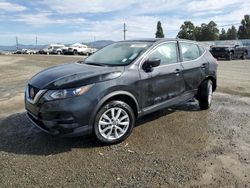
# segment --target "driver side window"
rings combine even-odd
[[[148,59],[156,59],[156,58],[161,60],[160,66],[163,65],[173,64],[178,62],[177,57],[177,44],[175,42],[171,42],[162,45],[156,48],[148,57]]]

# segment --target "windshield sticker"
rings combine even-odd
[[[138,53],[134,53],[133,55],[129,57],[129,60],[131,60],[135,59],[138,55]]]
[[[129,47],[134,48],[146,48],[148,46],[145,44],[133,44]]]
[[[122,61],[124,64],[127,60],[127,58],[124,58]]]

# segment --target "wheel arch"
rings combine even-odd
[[[217,81],[215,77],[210,75],[211,76],[207,76],[201,83],[205,81],[206,80],[211,80],[212,82],[213,91],[215,91],[217,87]]]
[[[110,101],[115,100],[119,100],[127,103],[131,107],[134,112],[135,117],[137,118],[139,113],[140,113],[140,110],[138,102],[136,98],[132,93],[125,91],[117,91],[110,93],[102,98],[98,103],[96,107],[94,109],[91,116],[90,121],[90,125],[94,125],[95,117],[95,116],[103,105]]]

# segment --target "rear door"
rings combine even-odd
[[[205,79],[206,73],[208,70],[209,63],[208,62],[203,56],[205,52],[204,48],[200,49],[200,48],[197,44],[189,42],[179,42],[181,57],[182,62],[181,63],[184,69],[183,70],[183,74],[186,85],[186,90],[189,91],[193,91],[197,90],[201,82]]]
[[[161,103],[167,102],[169,100],[183,93],[185,89],[185,85],[182,73],[182,67],[179,61],[177,44],[176,40],[172,42],[168,42],[161,44],[151,51],[144,59],[141,65],[148,59],[152,59],[156,58],[161,60],[160,66],[154,68],[152,72],[146,72],[140,67],[140,77],[141,75],[140,87],[142,95],[141,100],[142,108],[146,108],[151,106],[155,106]]]

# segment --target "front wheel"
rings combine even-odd
[[[75,49],[73,52],[73,55],[78,55],[78,53]]]
[[[245,52],[243,53],[241,58],[243,59],[241,60],[245,60],[247,57],[247,53]]]
[[[98,140],[106,144],[115,144],[120,142],[126,139],[131,133],[134,126],[135,120],[135,118],[134,113],[132,109],[129,105],[122,101],[110,101],[103,106],[96,115],[94,127],[94,132]]]
[[[212,81],[210,80],[206,80],[200,85],[198,93],[198,98],[200,109],[203,110],[209,109],[212,103],[213,95],[213,90]]]

